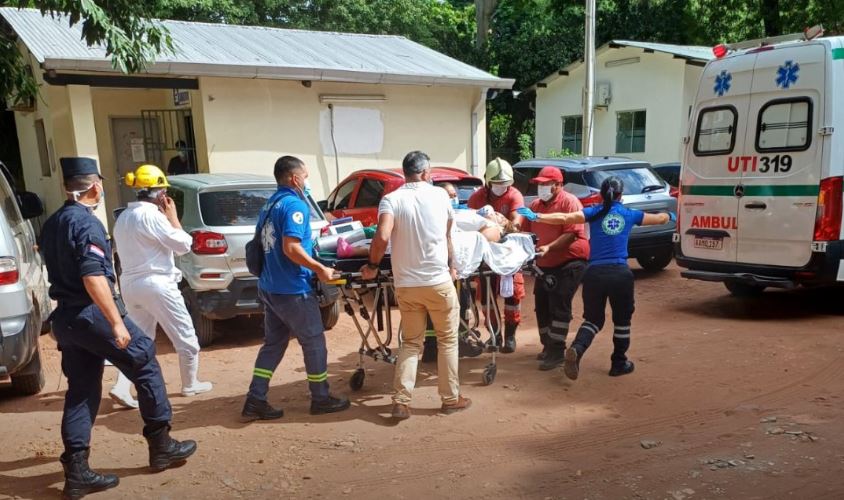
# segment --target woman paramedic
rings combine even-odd
[[[613,176],[603,180],[601,187],[602,205],[591,206],[574,213],[535,213],[527,208],[518,209],[520,214],[532,222],[561,225],[589,223],[591,252],[588,267],[582,280],[582,293],[584,305],[584,322],[580,328],[573,343],[565,352],[564,371],[567,377],[573,380],[578,378],[579,362],[597,334],[604,325],[606,300],[610,302],[614,327],[613,342],[614,348],[611,360],[610,376],[622,376],[634,371],[634,363],[628,360],[626,354],[630,343],[631,321],[634,310],[634,277],[627,264],[627,251],[629,235],[634,225],[661,225],[677,218],[674,213],[648,214],[641,211],[624,207],[622,203],[623,183],[620,178]]]

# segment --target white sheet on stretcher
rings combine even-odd
[[[535,257],[535,249],[531,235],[519,233],[509,234],[504,243],[496,243],[490,242],[480,233],[476,231],[452,233],[452,243],[455,256],[456,267],[459,278],[466,278],[477,270],[483,261],[496,274],[504,276],[512,274],[520,270],[524,264]]]

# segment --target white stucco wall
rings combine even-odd
[[[596,83],[610,83],[612,100],[607,109],[600,108],[595,111],[594,136],[595,140],[594,155],[621,155],[656,163],[680,160],[681,141],[687,127],[689,96],[693,98],[702,68],[685,64],[684,60],[662,53],[647,53],[635,48],[608,49],[597,56]],[[562,116],[583,115],[582,92],[585,76],[585,66],[579,65],[567,76],[561,76],[548,84],[547,88],[538,88],[536,98],[536,156],[545,156],[550,149],[560,150],[562,142]],[[647,110],[645,153],[616,153],[617,112]],[[639,62],[606,68],[606,62],[639,57]]]

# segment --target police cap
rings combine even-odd
[[[85,157],[67,157],[59,159],[61,166],[64,180],[79,176],[96,174],[102,178],[99,172],[96,161],[93,159]]]

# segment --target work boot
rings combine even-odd
[[[411,412],[409,406],[405,404],[398,403],[394,403],[392,408],[391,415],[392,418],[398,420],[405,420],[411,417]]]
[[[458,397],[458,400],[452,403],[443,403],[441,408],[441,412],[446,414],[450,414],[467,409],[471,406],[472,401],[468,398],[464,398],[462,395]]]
[[[544,371],[548,371],[561,366],[564,362],[564,358],[565,346],[552,346],[552,348],[548,348],[545,356],[539,366],[539,370]]]
[[[313,415],[319,415],[340,412],[346,410],[350,407],[350,401],[344,397],[339,397],[329,396],[325,401],[311,401],[310,414]]]
[[[624,364],[616,366],[612,366],[609,372],[609,376],[617,377],[632,373],[635,367],[634,363],[630,361],[625,361]]]
[[[139,407],[138,402],[132,396],[130,390],[132,383],[123,373],[118,370],[117,379],[109,392],[109,397],[116,403],[124,408],[135,409]]]
[[[547,345],[543,345],[541,352],[536,355],[536,360],[541,361],[543,361],[546,357],[548,352],[548,348]]]
[[[572,380],[577,380],[579,373],[579,357],[577,352],[573,346],[565,350],[564,359],[564,372],[567,377]]]
[[[284,413],[283,409],[277,409],[273,407],[266,401],[247,396],[247,398],[241,414],[244,421],[267,420],[277,419],[283,417]]]
[[[499,334],[495,336],[495,350],[499,351],[502,350],[502,336]],[[490,352],[493,350],[492,339],[493,338],[489,338],[485,344],[486,350]]]
[[[501,353],[511,353],[515,352],[516,348],[516,340],[515,336],[516,330],[517,325],[506,324],[505,327],[504,339],[504,343],[501,349]]]
[[[437,344],[435,340],[430,341],[426,338],[423,345],[423,352],[421,360],[424,363],[432,363],[437,361],[438,351]]]
[[[191,397],[203,393],[210,392],[213,388],[212,382],[205,382],[199,381],[197,377],[199,361],[198,356],[189,357],[187,356],[180,356],[180,367],[182,383],[181,395],[185,397]]]
[[[88,462],[89,449],[70,454],[66,452],[61,455],[60,460],[64,469],[65,481],[63,492],[63,500],[74,500],[79,499],[90,493],[98,492],[115,487],[119,484],[119,478],[112,474],[100,474],[90,469]]]
[[[148,442],[150,468],[155,472],[160,472],[172,466],[181,464],[196,451],[197,445],[195,441],[191,440],[186,440],[181,442],[174,439],[169,434],[170,426],[167,425],[145,436]]]

